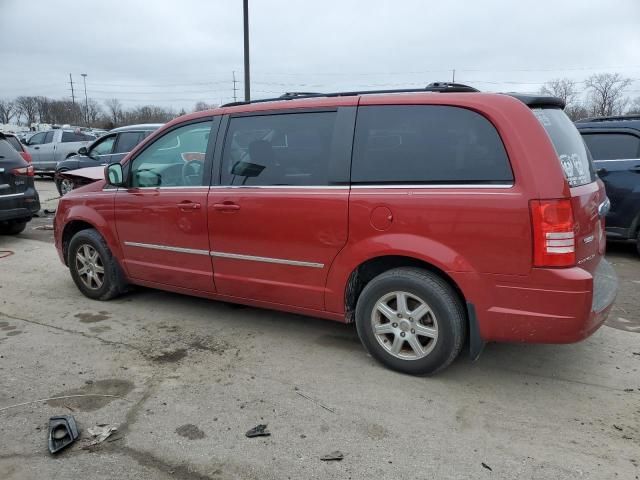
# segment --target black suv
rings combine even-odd
[[[19,152],[8,142],[4,134],[0,133],[0,234],[18,234],[24,230],[28,221],[40,210],[39,197],[34,185],[34,167],[23,159]]]
[[[606,218],[606,230],[608,237],[613,239],[632,240],[636,242],[640,254],[640,115],[620,116],[591,118],[577,122],[576,126],[582,135],[592,155],[597,173],[604,183],[611,203],[611,208]]]
[[[119,161],[141,141],[164,124],[142,124],[121,127],[112,130],[95,141],[87,147],[82,147],[78,150],[78,154],[58,163],[56,167],[55,182],[60,195],[64,195],[76,186],[70,178],[58,175],[63,172],[83,168],[100,166]]]

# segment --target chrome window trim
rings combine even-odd
[[[210,254],[213,257],[242,260],[289,265],[316,268],[324,268],[324,264],[320,263],[303,261],[292,260],[248,255],[230,253],[211,251]]]
[[[14,197],[23,196],[26,194],[23,192],[19,193],[7,194],[3,194],[5,195],[0,194],[0,198],[9,198]]]
[[[236,189],[327,189],[331,190],[340,189],[344,189],[346,190],[350,188],[348,185],[324,186],[302,185],[299,186],[295,185],[276,185],[262,186],[240,185],[213,185],[209,188],[213,188]]]
[[[352,189],[508,189],[513,188],[514,184],[510,183],[511,184],[370,184],[364,185],[360,184],[351,186]]]
[[[128,246],[138,247],[164,251],[168,251],[180,253],[194,254],[199,255],[209,255],[209,250],[203,250],[187,248],[162,245],[155,244],[151,244],[136,242],[125,241],[124,244]]]
[[[139,190],[175,190],[192,189],[203,190],[207,190],[211,187],[205,186],[163,186],[159,187],[118,187],[118,191]],[[105,189],[107,185],[104,186],[103,189]]]

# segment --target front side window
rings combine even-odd
[[[29,139],[28,144],[31,145],[39,145],[43,143],[45,138],[46,134],[45,132],[41,132],[34,135]]]
[[[142,138],[142,132],[121,132],[118,136],[113,153],[127,153],[131,151],[139,142]]]
[[[406,106],[365,106],[358,109],[352,165],[352,184],[510,184],[514,179],[505,149],[497,131],[485,117],[473,111],[457,107],[426,105],[410,105]]]
[[[583,132],[583,137],[594,160],[602,160],[633,159],[640,158],[640,138],[631,134],[609,133],[600,133],[594,134]]]
[[[171,130],[156,140],[132,160],[130,175],[131,187],[202,186],[204,177],[204,166],[208,142],[212,126],[211,120],[187,125]]]
[[[322,186],[328,184],[328,172],[333,132],[336,119],[336,112],[314,112],[307,113],[277,114],[231,118],[224,144],[221,179],[223,185],[250,186]]]
[[[42,143],[44,144],[48,144],[53,142],[54,131],[50,131],[48,132],[47,132]]]
[[[115,136],[111,136],[103,139],[98,143],[91,148],[90,152],[90,156],[108,155],[112,153],[112,150],[115,139]]]

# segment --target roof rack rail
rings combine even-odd
[[[470,86],[458,83],[446,82],[433,82],[423,88],[390,89],[380,90],[350,91],[326,93],[304,92],[289,92],[285,93],[279,97],[254,100],[247,102],[233,102],[222,105],[222,107],[226,107],[267,102],[308,98],[354,96],[372,94],[405,93],[435,92],[444,93],[478,92],[480,91]]]
[[[588,122],[609,121],[613,121],[636,120],[640,120],[640,114],[628,114],[624,115],[603,116],[599,117],[591,117],[579,120],[581,122]]]

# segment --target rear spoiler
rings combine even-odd
[[[560,98],[551,96],[541,95],[524,94],[516,93],[507,93],[507,95],[511,96],[521,101],[531,108],[556,108],[565,109],[565,102]]]

